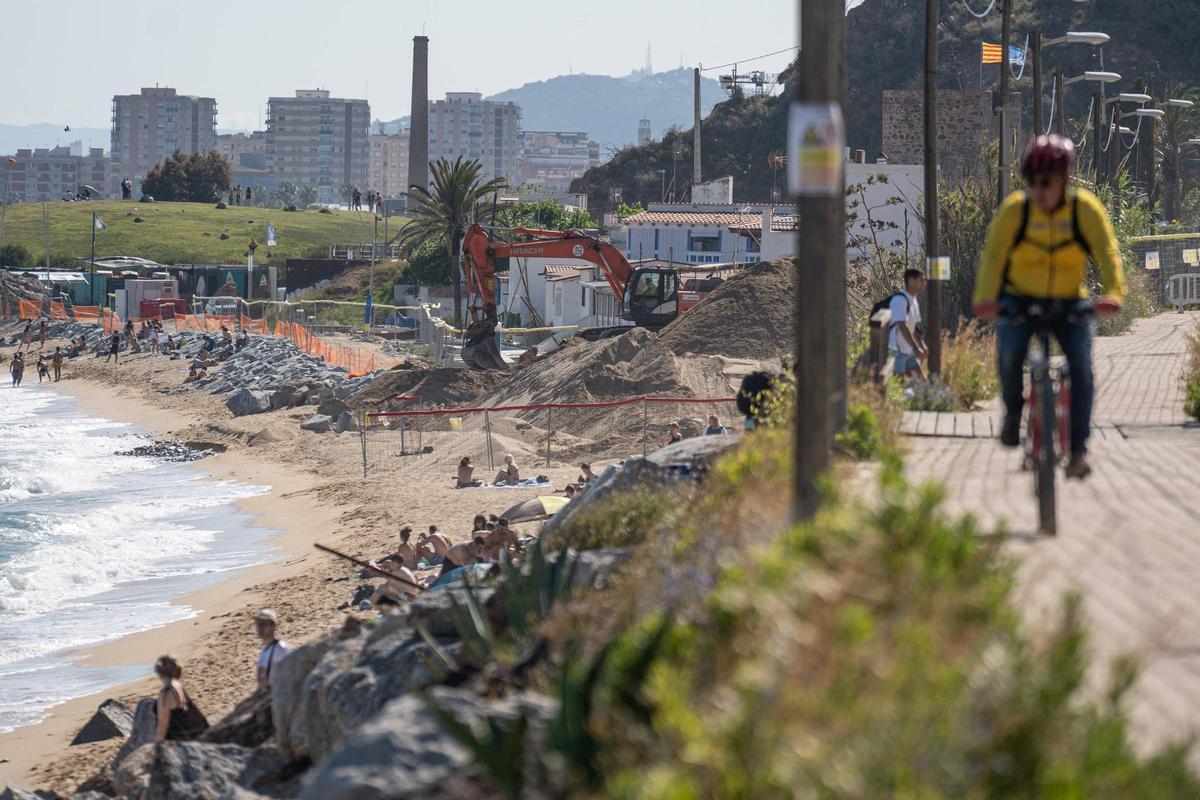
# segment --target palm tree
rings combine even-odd
[[[1180,217],[1183,193],[1181,184],[1183,167],[1181,153],[1182,146],[1200,130],[1197,124],[1196,111],[1190,108],[1168,107],[1156,146],[1156,160],[1161,164],[1163,186],[1165,190],[1165,217],[1169,222]],[[1194,87],[1177,84],[1168,84],[1165,97],[1200,102],[1200,95]]]
[[[454,282],[454,325],[461,328],[463,323],[460,255],[462,242],[477,205],[487,196],[506,187],[506,183],[501,177],[483,181],[480,175],[482,166],[477,160],[466,161],[460,156],[450,163],[445,157],[431,163],[432,191],[416,185],[410,186],[408,195],[411,218],[397,235],[396,240],[409,251],[436,237],[444,237]]]

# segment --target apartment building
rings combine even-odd
[[[267,134],[261,130],[250,133],[221,134],[216,137],[216,148],[229,162],[233,171],[242,168],[261,170],[266,169],[267,140]]]
[[[9,202],[30,202],[55,201],[74,197],[82,186],[91,186],[104,198],[119,197],[119,183],[112,160],[104,152],[102,148],[91,148],[86,155],[73,155],[70,146],[59,146],[54,148],[18,149],[16,154],[5,158],[0,170],[0,191],[8,197]]]
[[[521,114],[520,108],[516,103],[485,101],[480,93],[466,92],[446,93],[445,99],[430,102],[428,131],[429,157],[431,162],[444,158],[451,161],[460,156],[468,160],[477,160],[481,163],[483,178],[502,177],[514,186],[519,182],[519,162],[522,143],[520,132]]]
[[[271,97],[268,101],[268,117],[266,167],[276,182],[288,181],[299,186],[316,186],[320,203],[348,203],[349,187],[357,187],[364,195],[368,189],[370,108],[367,99],[332,98],[328,89],[296,90],[294,97]]]
[[[546,192],[567,192],[572,180],[581,176],[589,169],[600,164],[600,154],[599,143],[590,140],[584,132],[524,131],[522,135],[523,146],[518,177],[519,185],[527,187],[537,187]]]
[[[370,152],[368,171],[368,187],[380,193],[385,198],[397,197],[407,192],[407,181],[409,150],[409,137],[407,132],[393,134],[373,134],[368,137]]]
[[[133,180],[135,187],[153,166],[161,163],[177,150],[187,154],[215,149],[217,104],[215,98],[179,95],[173,87],[142,88],[138,95],[114,95],[112,104],[111,156],[116,163],[120,179],[127,177]]]

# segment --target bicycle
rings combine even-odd
[[[1034,472],[1034,490],[1038,501],[1039,533],[1050,536],[1057,535],[1056,492],[1056,469],[1064,454],[1070,452],[1070,376],[1066,365],[1053,365],[1050,355],[1051,323],[1060,316],[1075,317],[1092,311],[1086,301],[1045,301],[1030,303],[1022,313],[1008,316],[1014,323],[1032,322],[1034,327],[1029,354],[1030,385],[1026,400],[1026,423],[1023,441],[1024,457],[1023,468]]]

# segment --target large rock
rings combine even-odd
[[[295,384],[289,383],[284,383],[276,388],[270,400],[272,410],[276,410],[289,408],[294,405],[293,400],[296,394],[298,388]]]
[[[114,766],[112,783],[117,797],[133,797],[143,792],[149,783],[149,768],[155,758],[157,745],[152,742],[140,746],[125,755],[119,753]]]
[[[119,750],[115,760],[119,762],[131,753],[146,744],[154,742],[157,722],[156,700],[152,698],[146,698],[139,701],[133,716],[132,727],[129,737]]]
[[[133,711],[125,704],[111,698],[104,701],[92,717],[71,741],[71,746],[96,742],[119,737],[128,737],[133,729]]]
[[[296,711],[304,714],[309,755],[315,763],[329,754],[350,731],[372,716],[390,700],[407,693],[421,690],[439,682],[439,657],[427,643],[413,632],[403,615],[389,615],[368,636],[346,641],[333,648],[312,671],[306,679],[303,688],[302,708]],[[456,637],[439,640],[439,647],[453,658],[459,654],[461,646]]]
[[[333,419],[338,419],[341,414],[345,412],[350,412],[350,407],[344,401],[332,396],[323,400],[318,407],[317,413],[329,416]],[[328,390],[332,393],[332,388]]]
[[[228,714],[218,722],[210,727],[201,737],[202,741],[215,744],[235,744],[245,747],[256,747],[266,742],[274,733],[271,692],[265,690],[256,692],[241,702]]]
[[[14,784],[9,784],[6,788],[0,795],[0,800],[45,800],[42,796],[24,787]]]
[[[338,417],[334,425],[334,432],[341,433],[351,431],[355,432],[359,430],[359,426],[352,412],[348,411],[342,411]]]
[[[271,392],[242,388],[231,396],[226,402],[226,406],[236,417],[267,412],[271,409]]]
[[[308,738],[304,713],[297,713],[304,695],[303,690],[304,681],[315,666],[319,663],[336,641],[333,637],[327,636],[296,649],[274,666],[272,671],[271,710],[276,741],[287,758],[296,759],[308,756]]]
[[[379,713],[348,736],[340,748],[311,770],[304,778],[300,800],[320,800],[337,797],[361,800],[415,798],[431,800],[496,797],[496,788],[477,772],[472,754],[448,733],[420,695],[406,695],[390,702]],[[512,721],[522,712],[531,722],[531,754],[554,711],[554,703],[538,695],[516,695],[491,703],[468,691],[440,687],[430,692],[433,702],[468,724],[484,715]],[[532,765],[524,772],[534,775]]]
[[[192,741],[167,741],[154,745],[155,755],[147,770],[149,779],[141,798],[148,800],[182,800],[193,798],[217,798],[240,783],[240,779],[255,751],[235,745],[215,745]],[[279,768],[283,767],[283,758],[276,753]]]
[[[318,433],[330,432],[332,425],[332,419],[328,415],[316,414],[300,424],[300,429]]]

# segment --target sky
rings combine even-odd
[[[3,27],[20,35],[3,35],[4,63],[10,67],[0,98],[0,123],[25,124],[45,122],[82,127],[109,128],[112,95],[137,93],[142,86],[171,86],[181,93],[216,97],[220,129],[259,129],[269,96],[291,96],[297,88],[327,88],[337,97],[368,98],[373,118],[388,120],[409,114],[412,37],[423,33],[430,38],[430,97],[436,99],[448,91],[479,91],[486,95],[567,73],[623,75],[644,65],[649,43],[655,72],[698,64],[715,66],[746,59],[740,69],[779,72],[795,55],[794,51],[751,62],[749,58],[798,45],[797,0],[610,0],[605,4],[559,0],[368,0],[333,2],[326,0],[151,0],[57,0],[53,2],[6,2]]]

